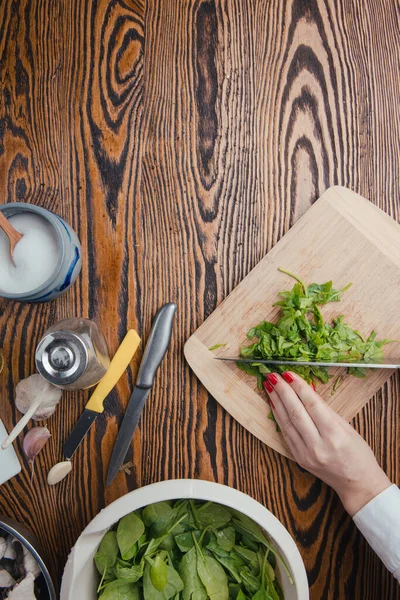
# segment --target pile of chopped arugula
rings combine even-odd
[[[264,364],[257,363],[257,360],[278,358],[289,360],[308,361],[349,362],[353,361],[380,362],[384,359],[382,347],[392,341],[387,339],[377,340],[375,330],[367,338],[344,322],[344,316],[335,317],[331,323],[325,321],[319,307],[328,303],[340,301],[342,294],[352,285],[351,283],[339,290],[334,289],[331,281],[321,284],[312,283],[308,286],[297,276],[279,267],[279,271],[293,277],[297,282],[290,291],[283,291],[279,294],[282,299],[274,304],[282,310],[276,323],[265,321],[250,329],[247,336],[250,340],[257,339],[253,344],[241,348],[240,357],[254,359],[254,363],[237,363],[237,367],[258,378],[258,389],[262,389],[267,374],[273,371],[281,373],[288,369],[283,366],[274,366],[270,368]],[[327,383],[331,377],[326,367],[300,365],[290,365],[290,370],[295,372],[311,384],[318,382]],[[346,372],[357,377],[365,378],[367,369],[351,367]],[[334,385],[335,390],[341,379],[337,378]]]
[[[149,505],[124,516],[103,538],[94,559],[100,580],[97,591],[99,600],[205,600],[209,598],[221,600],[284,600],[284,595],[276,573],[277,561],[280,561],[291,582],[293,581],[286,562],[258,524],[238,511],[216,503],[182,499],[174,502],[164,501]]]

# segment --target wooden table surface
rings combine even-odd
[[[19,416],[12,403],[16,382],[34,372],[34,347],[45,329],[60,318],[83,315],[98,322],[114,352],[128,327],[136,327],[145,340],[155,311],[165,301],[176,301],[179,310],[171,346],[132,443],[132,473],[120,475],[110,488],[103,487],[110,454],[138,367],[140,353],[107,402],[106,409],[74,458],[72,475],[52,489],[46,485],[47,470],[61,458],[61,445],[79,416],[88,393],[65,393],[60,410],[47,422],[53,436],[38,459],[33,486],[25,463],[22,474],[0,488],[0,513],[15,517],[35,532],[47,551],[52,574],[59,579],[68,553],[83,528],[103,506],[136,487],[168,478],[195,477],[226,483],[251,495],[269,508],[295,537],[307,568],[312,599],[400,599],[399,587],[362,539],[332,490],[251,436],[214,402],[192,374],[182,357],[185,340],[329,185],[340,184],[364,195],[399,221],[400,217],[399,110],[399,4],[397,0],[53,0],[1,0],[0,13],[0,202],[27,201],[52,209],[72,223],[83,244],[83,273],[73,288],[56,302],[34,306],[1,301],[0,344],[5,354],[5,368],[0,378],[0,416],[9,428]],[[394,377],[354,420],[354,425],[375,449],[380,462],[394,481],[400,480],[399,377]],[[15,446],[22,456],[21,438]]]

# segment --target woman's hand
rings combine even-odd
[[[281,376],[277,374],[269,374],[264,386],[269,395],[273,413],[285,439],[296,461],[303,467],[332,487],[336,491],[348,513],[352,516],[377,495],[391,485],[390,480],[379,466],[371,449],[362,437],[341,417],[326,404],[317,393],[299,376],[291,372],[286,372]]]

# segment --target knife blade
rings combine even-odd
[[[376,369],[395,369],[400,368],[400,359],[394,358],[386,359],[379,363],[370,363],[361,361],[347,362],[339,361],[335,362],[319,361],[306,361],[275,359],[254,359],[234,358],[214,357],[215,360],[233,362],[252,364],[279,365],[315,366],[330,367],[340,367],[345,368],[354,367]]]
[[[70,460],[97,417],[104,409],[104,401],[110,392],[116,384],[126,369],[135,353],[140,343],[140,338],[135,330],[129,330],[121,343],[114,356],[105,375],[98,384],[85,407],[84,411],[63,446],[63,453],[66,458]]]
[[[113,450],[109,466],[106,482],[106,487],[112,483],[124,461],[147,398],[152,388],[157,370],[169,346],[171,337],[174,317],[177,308],[176,304],[167,303],[157,313],[154,319],[149,338],[147,342],[134,389],[131,395]]]

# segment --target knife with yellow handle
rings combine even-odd
[[[85,409],[65,443],[63,447],[63,452],[65,457],[70,460],[98,415],[102,413],[104,409],[104,401],[114,387],[125,371],[138,348],[140,343],[140,338],[135,330],[129,330],[115,354],[106,373],[98,384],[85,407]]]

